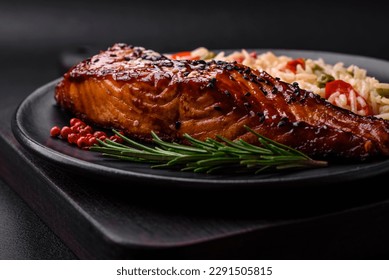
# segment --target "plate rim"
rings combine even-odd
[[[41,86],[28,95],[19,105],[15,111],[11,125],[13,133],[22,146],[34,154],[55,164],[58,164],[66,168],[74,169],[79,168],[92,174],[99,173],[99,176],[116,177],[115,179],[127,181],[150,182],[150,180],[166,184],[183,184],[194,185],[198,188],[207,185],[212,185],[213,188],[218,187],[228,188],[235,185],[258,188],[277,187],[285,187],[285,184],[293,184],[298,183],[303,186],[308,183],[312,183],[312,180],[320,180],[320,183],[326,183],[346,181],[353,181],[378,175],[385,172],[389,171],[389,159],[384,160],[374,163],[365,163],[369,165],[369,173],[360,172],[367,168],[358,168],[351,172],[353,179],[346,179],[344,174],[350,174],[350,170],[340,170],[331,174],[326,174],[326,177],[314,175],[312,176],[304,176],[304,178],[288,178],[283,180],[281,176],[267,178],[240,179],[237,177],[226,179],[205,178],[208,176],[204,174],[204,178],[188,178],[177,176],[167,176],[156,174],[145,174],[129,170],[125,170],[90,162],[62,153],[44,145],[29,136],[20,123],[21,115],[25,107],[30,104],[37,97],[41,95],[47,94],[48,89],[54,87],[62,78],[62,76]],[[328,54],[334,56],[346,56],[350,58],[359,58],[389,63],[389,61],[364,56],[323,51],[308,50],[280,49],[249,49],[260,51],[273,51],[289,53],[298,52],[315,54]],[[371,171],[374,164],[378,167]],[[175,171],[178,174],[182,171]],[[233,49],[224,51],[233,51]]]

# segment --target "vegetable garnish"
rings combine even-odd
[[[251,133],[258,137],[261,146],[255,146],[248,143],[243,140],[231,141],[220,136],[216,136],[220,142],[213,139],[209,139],[202,141],[195,139],[187,134],[184,134],[185,139],[191,144],[189,145],[168,142],[162,141],[154,132],[150,132],[155,146],[147,146],[128,138],[114,129],[114,133],[123,140],[121,143],[107,139],[105,141],[97,140],[98,144],[90,147],[90,151],[101,152],[104,156],[108,156],[121,160],[156,164],[151,168],[177,168],[183,171],[191,171],[197,173],[214,173],[218,171],[226,170],[236,173],[245,173],[250,172],[256,174],[268,169],[279,170],[295,168],[311,168],[327,166],[327,162],[315,160],[296,150],[267,138],[257,133],[248,127],[244,127]]]
[[[172,59],[183,60],[195,60],[201,58],[198,56],[193,56],[191,51],[182,51],[184,52],[180,52],[172,54],[171,57]]]
[[[333,104],[342,107],[349,107],[350,110],[364,116],[372,114],[372,111],[367,102],[353,87],[352,85],[342,80],[334,80],[326,83],[325,87],[326,99]]]
[[[303,58],[299,58],[292,60],[286,63],[285,69],[289,70],[295,74],[296,74],[297,70],[297,65],[300,65],[304,70],[305,68],[305,59]]]

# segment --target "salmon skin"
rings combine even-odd
[[[331,104],[314,93],[300,89],[297,83],[289,84],[271,76],[267,73],[255,70],[235,62],[191,60],[172,60],[154,51],[122,44],[116,44],[108,49],[76,65],[67,72],[56,87],[55,98],[58,104],[78,117],[101,127],[118,129],[136,140],[151,141],[150,131],[155,131],[163,140],[182,141],[185,133],[202,140],[220,135],[232,140],[242,139],[254,144],[258,144],[256,137],[245,129],[245,125],[266,137],[294,148],[312,157],[324,159],[363,160],[389,156],[389,122],[372,116],[360,116]]]

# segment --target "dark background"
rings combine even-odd
[[[362,3],[333,1],[235,1],[231,3],[224,1],[85,1],[74,1],[0,1],[0,101],[1,107],[13,111],[19,103],[36,88],[60,76],[64,70],[61,66],[64,55],[75,52],[83,56],[89,55],[89,51],[104,49],[116,42],[121,42],[153,49],[160,52],[169,52],[193,49],[202,46],[212,49],[269,48],[319,50],[362,55],[389,60],[388,9],[371,1]],[[75,257],[6,184],[0,181],[0,258],[71,258]]]
[[[372,1],[328,1],[322,2],[312,1],[237,1],[230,3],[223,1],[94,1],[44,1],[3,1],[0,5],[0,46],[3,53],[16,52],[29,52],[36,56],[43,52],[50,54],[81,46],[91,46],[105,48],[115,42],[124,42],[135,45],[140,45],[160,51],[172,51],[185,50],[203,46],[214,49],[229,48],[273,48],[306,49],[343,52],[385,58],[389,57],[388,49],[389,40],[387,35],[388,19],[387,8],[381,4],[377,5]]]

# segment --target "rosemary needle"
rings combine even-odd
[[[248,127],[244,127],[251,133],[258,137],[259,146],[252,145],[243,140],[231,141],[220,136],[217,137],[221,142],[211,139],[201,141],[186,134],[183,137],[191,144],[189,145],[168,142],[162,141],[153,131],[151,134],[155,146],[146,146],[127,137],[114,130],[115,134],[123,139],[123,145],[109,140],[105,142],[99,140],[97,145],[90,147],[90,150],[100,152],[105,156],[111,157],[122,160],[155,164],[151,168],[178,168],[182,171],[188,171],[206,173],[211,173],[226,170],[238,173],[246,172],[257,173],[270,169],[281,170],[295,168],[313,168],[326,166],[328,162],[324,161],[313,160],[303,153],[292,148],[269,139],[259,134]]]

